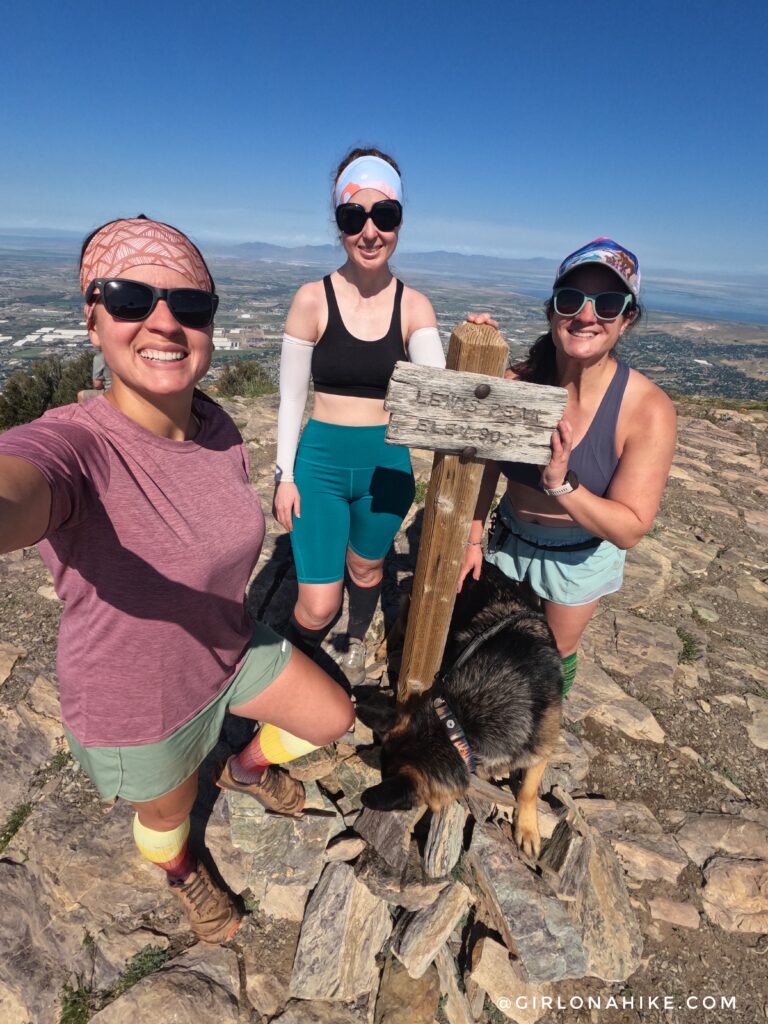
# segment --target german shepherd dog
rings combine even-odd
[[[503,776],[520,767],[525,770],[517,801],[514,838],[528,856],[539,856],[540,842],[536,804],[542,774],[559,737],[563,681],[560,660],[553,636],[543,616],[521,597],[501,571],[485,562],[479,582],[468,576],[457,599],[441,670],[432,689],[397,705],[358,704],[357,716],[382,737],[382,782],[362,793],[362,804],[376,810],[406,809],[426,803],[434,812],[468,791],[472,769],[481,777]]]

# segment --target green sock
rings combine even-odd
[[[575,679],[577,668],[577,653],[575,652],[561,660],[562,671],[563,675],[563,698],[567,695]]]

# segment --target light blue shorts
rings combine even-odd
[[[516,517],[505,495],[498,506],[495,527],[490,538],[486,559],[498,567],[512,580],[526,582],[539,597],[560,605],[575,606],[587,604],[621,589],[626,552],[604,539],[593,546],[579,550],[566,550],[571,546],[599,540],[581,527],[551,528],[522,521]]]

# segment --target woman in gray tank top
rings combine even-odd
[[[563,660],[564,694],[574,681],[578,643],[601,598],[621,588],[626,550],[637,544],[653,524],[671,464],[676,434],[674,406],[668,397],[648,379],[615,358],[614,349],[622,334],[639,320],[639,268],[635,255],[611,239],[597,238],[568,256],[560,265],[546,310],[550,328],[531,348],[527,358],[506,374],[529,382],[562,386],[569,392],[565,413],[552,437],[551,461],[543,468],[518,463],[492,462],[486,466],[461,573],[461,584],[468,573],[479,579],[483,558],[481,545],[484,523],[501,474],[508,479],[486,556],[512,579],[526,583],[540,601]],[[485,313],[470,320],[494,323]]]

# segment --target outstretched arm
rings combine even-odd
[[[27,461],[13,456],[0,456],[0,552],[4,553],[34,544],[44,536],[49,522],[51,507],[51,493],[49,485],[41,473]]]

